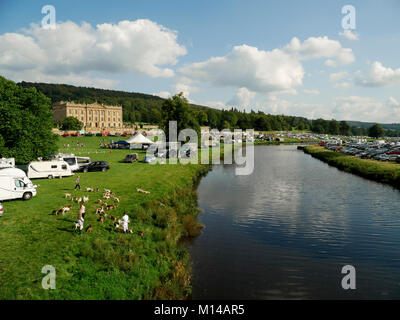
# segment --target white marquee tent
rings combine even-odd
[[[127,140],[128,143],[133,144],[153,144],[154,142],[144,136],[143,134],[139,133]]]

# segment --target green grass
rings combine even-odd
[[[356,174],[363,177],[376,181],[389,184],[397,188],[400,188],[400,164],[392,162],[385,162],[367,159],[363,159],[337,152],[329,150],[317,145],[304,147],[304,151],[312,156],[340,169],[350,173]]]
[[[11,201],[3,203],[5,214],[0,219],[0,299],[171,299],[182,298],[190,294],[190,262],[186,248],[181,243],[182,238],[199,235],[200,227],[195,220],[198,213],[196,193],[191,188],[199,175],[208,170],[208,165],[151,165],[142,163],[126,164],[122,162],[126,154],[137,151],[99,149],[99,142],[104,139],[108,142],[111,138],[95,137],[69,137],[60,139],[60,151],[89,156],[94,160],[104,160],[110,163],[111,169],[105,173],[99,172],[80,173],[82,191],[73,191],[76,176],[60,179],[49,180],[45,179],[32,181],[38,186],[38,195],[29,201]],[[126,209],[131,219],[130,227],[134,234],[123,234],[114,230],[111,219],[105,219],[104,225],[98,222],[95,212],[96,200],[102,197],[103,188],[111,189],[120,200],[117,209],[108,213],[120,218]],[[94,228],[91,233],[84,233],[80,236],[72,228],[78,212],[78,205],[65,198],[65,193],[71,193],[75,196],[89,195],[90,200],[86,206],[85,228],[90,225]],[[42,290],[41,281],[44,276],[41,272],[43,265],[53,265],[56,269],[56,290]],[[73,204],[73,209],[64,216],[52,216],[52,211],[68,204]],[[64,149],[63,145],[69,143],[75,147],[77,141],[86,144],[84,148]],[[85,187],[100,188],[100,193],[85,193]],[[136,188],[148,190],[150,194],[137,193]],[[139,151],[140,158],[144,158],[144,152]],[[143,231],[142,237],[136,231]]]

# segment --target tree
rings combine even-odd
[[[377,138],[380,137],[384,136],[385,131],[384,130],[381,126],[381,125],[376,123],[375,125],[371,126],[368,130],[368,136]]]
[[[81,130],[83,126],[83,123],[76,118],[70,116],[61,121],[60,122],[60,129],[63,130]]]
[[[347,123],[346,121],[341,121],[339,125],[340,127],[340,134],[343,135],[350,135],[350,127]]]
[[[329,125],[328,132],[329,134],[338,135],[340,132],[340,125],[338,121],[331,119],[333,120],[329,121]]]
[[[18,86],[12,81],[0,76],[0,157],[6,157],[15,158],[17,164],[24,164],[41,157],[46,157],[57,151],[57,136],[52,133],[53,121],[53,117],[50,100],[44,94],[40,93],[34,88],[25,88]]]
[[[169,139],[169,121],[177,121],[177,125],[178,135],[181,130],[190,128],[196,131],[199,137],[200,133],[200,127],[197,121],[193,116],[190,111],[189,104],[187,100],[183,95],[183,93],[180,93],[166,100],[165,100],[162,106],[161,121],[160,126],[165,132],[167,142]]]

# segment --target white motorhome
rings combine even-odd
[[[29,163],[27,170],[27,175],[29,179],[40,178],[45,178],[52,179],[58,177],[60,178],[63,177],[75,175],[74,174],[67,162],[58,160],[52,161],[38,161]]]
[[[0,201],[4,200],[19,199],[29,200],[32,196],[36,196],[37,193],[36,188],[28,178],[25,173],[25,172],[20,169],[14,168],[4,168],[0,170]]]
[[[72,171],[78,171],[82,166],[87,165],[91,163],[91,158],[87,157],[80,157],[76,156],[73,154],[66,154],[58,153],[60,154],[56,154],[53,158],[55,160],[61,160],[67,162],[70,167]]]

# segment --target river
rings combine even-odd
[[[198,187],[199,206],[203,211],[198,217],[205,226],[203,232],[193,243],[190,248],[193,265],[193,299],[400,299],[400,192],[388,186],[341,171],[297,150],[295,146],[282,146],[255,146],[255,171],[249,176],[235,176],[235,165],[214,165],[212,171],[202,179]],[[343,265],[353,265],[356,271],[356,290],[344,290],[340,284],[344,276],[341,272]]]

